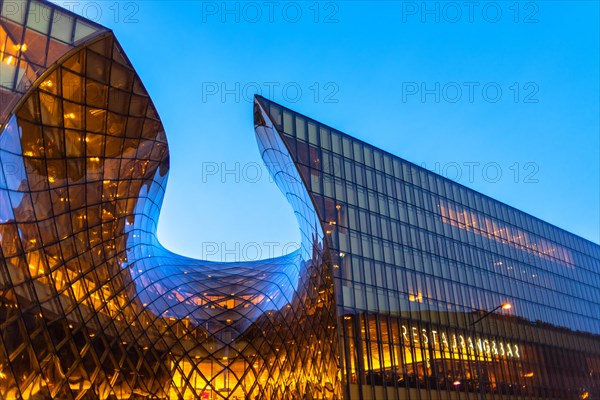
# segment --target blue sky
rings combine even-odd
[[[231,259],[230,252],[243,259],[278,255],[286,243],[298,241],[297,225],[290,208],[262,166],[253,133],[251,96],[255,91],[273,100],[524,211],[595,242],[600,241],[599,38],[599,2],[479,2],[471,8],[463,2],[373,2],[361,1],[313,2],[251,2],[143,1],[68,2],[74,10],[113,29],[155,102],[166,129],[171,151],[171,173],[159,225],[159,236],[164,245],[175,252],[199,258]],[[220,250],[217,254],[206,254],[217,243]]]

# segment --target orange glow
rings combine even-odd
[[[512,307],[513,306],[509,303],[505,303],[502,305],[502,309],[505,310],[510,310]]]
[[[523,376],[526,378],[530,378],[534,376],[534,373],[532,372],[527,372],[529,373],[525,373]]]
[[[0,306],[12,309],[2,313],[13,318],[20,316],[30,335],[47,345],[43,377],[35,368],[34,350],[26,339],[18,338],[24,344],[0,350],[9,362],[0,366],[0,398],[64,397],[61,393],[72,391],[78,397],[119,398],[146,397],[174,398],[278,398],[279,393],[326,392],[322,399],[339,398],[339,369],[333,356],[337,348],[337,337],[331,332],[336,323],[333,284],[320,248],[303,270],[308,278],[299,282],[311,287],[294,288],[288,304],[274,303],[280,286],[243,289],[234,284],[206,292],[182,285],[172,290],[158,281],[146,298],[135,289],[151,285],[150,267],[146,268],[126,251],[133,237],[135,243],[146,243],[141,235],[123,227],[133,225],[141,178],[152,180],[154,167],[169,170],[159,162],[166,159],[166,141],[150,126],[161,125],[151,111],[138,118],[145,135],[143,143],[113,141],[105,124],[93,130],[94,134],[84,131],[80,121],[107,114],[108,109],[99,109],[84,96],[71,105],[62,96],[76,89],[56,63],[36,89],[29,84],[36,80],[43,64],[31,69],[25,58],[3,53],[7,45],[26,51],[27,45],[15,45],[7,38],[3,21],[0,30],[0,64],[7,63],[18,78],[9,83],[28,90],[25,114],[31,120],[23,129],[23,155],[38,159],[26,161],[32,189],[45,184],[45,197],[41,189],[14,206],[14,214],[28,223],[18,227],[0,218],[0,250],[10,252],[9,277],[2,276],[0,280],[10,279],[29,300],[41,302],[34,312],[20,313],[15,295],[3,296]],[[106,358],[94,374],[78,359],[97,359],[95,351],[105,352],[106,339],[118,354],[118,359]],[[64,340],[72,341],[76,334],[77,341],[69,344],[68,358],[63,360],[51,343]],[[82,73],[81,60],[87,49],[81,46],[79,53],[68,61],[71,69]],[[94,44],[105,53],[116,48],[111,35]],[[128,78],[112,76],[111,83],[119,87],[138,77],[129,69]],[[54,320],[56,315],[63,315],[52,330],[44,330],[44,318]],[[179,306],[198,313],[182,318],[173,315]],[[139,102],[149,101],[141,84],[135,92]],[[221,347],[219,336],[224,323],[228,325],[225,346]],[[132,355],[140,362],[134,366],[119,361]],[[117,112],[121,118],[128,119],[129,103]],[[157,299],[173,302],[173,308],[151,303]],[[22,333],[22,325],[9,326],[9,333]],[[263,315],[271,319],[256,324],[257,329],[248,328]],[[278,345],[267,351],[261,344],[266,340]],[[29,53],[37,60],[40,49],[34,46]],[[59,56],[53,40],[48,38],[54,56]],[[252,278],[266,282],[267,277],[252,273]],[[47,165],[39,160],[46,155],[53,158]],[[62,183],[51,190],[47,190],[47,183]],[[331,218],[329,229],[336,229],[336,218]],[[153,148],[161,146],[165,153],[155,154]],[[62,17],[72,26],[81,22]],[[139,357],[140,348],[152,358]],[[34,223],[34,217],[44,218],[37,227]],[[109,60],[104,58],[107,70],[111,70]],[[154,369],[157,362],[162,362],[160,371]],[[314,238],[313,244],[321,243],[322,238]],[[67,190],[71,181],[79,184]],[[95,340],[81,340],[86,334]],[[63,361],[73,363],[65,369]],[[90,169],[101,174],[86,174]],[[106,169],[97,170],[100,162]],[[38,183],[42,175],[47,182]]]
[[[418,292],[417,295],[410,295],[409,297],[409,301],[413,302],[417,302],[422,303],[423,301],[423,296],[421,292]]]
[[[18,51],[20,50],[24,52],[27,51],[28,47],[27,44],[21,44],[23,45],[16,44],[12,46],[14,51]]]

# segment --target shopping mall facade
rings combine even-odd
[[[259,96],[254,103],[254,126],[260,154],[297,218],[301,239],[300,249],[281,257],[259,261],[223,263],[190,259],[170,252],[157,241],[156,228],[169,170],[169,151],[163,126],[148,94],[112,31],[49,3],[31,0],[0,0],[0,389],[0,398],[109,399],[157,398],[216,399],[600,399],[600,250],[599,246]]]

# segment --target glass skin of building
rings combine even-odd
[[[0,136],[0,399],[131,399],[135,398],[212,399],[341,398],[332,275],[325,258],[324,233],[297,170],[273,171],[275,181],[296,212],[302,236],[300,249],[279,258],[244,263],[218,263],[181,257],[162,247],[156,238],[156,228],[169,170],[168,146],[163,126],[147,92],[112,32],[46,2],[5,0],[1,2],[0,47],[2,110]],[[271,164],[291,165],[283,144],[271,123],[256,128],[260,151]]]
[[[169,169],[168,145],[160,119],[144,87],[111,31],[46,2],[0,0],[0,315],[0,398],[113,399],[150,398],[221,399],[355,399],[598,398],[599,365],[599,247],[258,96],[253,107],[257,144],[266,165],[296,215],[302,239],[299,249],[280,258],[244,263],[218,263],[181,257],[160,246],[155,232]],[[505,301],[514,305],[510,313],[495,313],[472,326],[472,322]]]
[[[257,98],[269,112],[289,151],[311,196],[325,232],[333,271],[344,397],[355,399],[469,399],[483,398],[588,399],[600,397],[600,246],[572,234],[270,101]],[[508,311],[501,310],[484,317],[486,313],[507,302],[513,307]]]

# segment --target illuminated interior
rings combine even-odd
[[[2,131],[0,135],[0,191],[1,307],[0,398],[127,398],[151,396],[176,399],[257,398],[340,398],[332,280],[323,258],[326,249],[316,214],[296,173],[276,167],[291,162],[266,113],[256,128],[258,144],[265,160],[269,161],[276,182],[296,210],[302,235],[302,248],[280,258],[244,263],[215,263],[178,256],[161,247],[156,238],[156,226],[169,170],[168,146],[162,125],[148,94],[112,33],[44,2],[3,3],[1,24],[3,98]],[[33,20],[44,11],[68,25],[44,24]]]
[[[251,262],[219,263],[180,257],[161,246],[155,234],[169,171],[169,148],[161,120],[140,79],[111,31],[49,3],[36,0],[0,1],[0,353],[0,398],[5,399],[336,399],[461,398],[600,399],[600,247],[519,212],[257,95],[254,105],[254,127],[259,151],[273,178],[295,213],[302,239],[300,249],[281,257]]]

